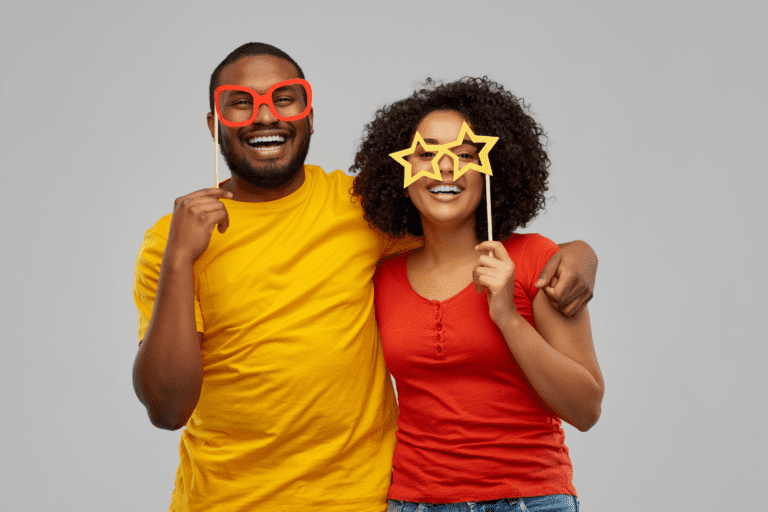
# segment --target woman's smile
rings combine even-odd
[[[423,176],[407,187],[408,196],[419,211],[423,222],[439,225],[461,223],[473,218],[483,194],[484,181],[480,173],[471,171],[463,174],[457,181],[453,181],[455,167],[479,162],[477,148],[467,140],[467,143],[450,149],[452,154],[442,154],[437,162],[443,181],[437,181]],[[467,120],[457,111],[441,110],[429,113],[418,124],[416,130],[427,144],[440,145],[455,141],[459,137],[463,123]],[[430,168],[437,157],[436,153],[418,148],[409,158],[414,173]]]

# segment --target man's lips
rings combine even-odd
[[[249,139],[248,140],[248,144],[253,145],[261,143],[277,143],[281,144],[286,141],[287,137],[283,135],[262,135],[258,136],[255,136]]]
[[[286,133],[258,133],[256,134],[252,134],[246,139],[246,143],[250,146],[257,149],[264,148],[275,148],[283,145],[289,137]]]

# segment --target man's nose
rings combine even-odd
[[[256,118],[254,120],[254,124],[262,124],[267,125],[276,123],[278,120],[271,111],[268,104],[264,103],[259,105]]]

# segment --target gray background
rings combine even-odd
[[[76,510],[167,510],[174,481],[180,433],[155,430],[133,392],[130,373],[137,348],[137,316],[132,299],[133,267],[145,230],[170,210],[176,197],[213,184],[213,145],[205,123],[208,76],[224,56],[245,41],[265,41],[284,49],[301,64],[314,90],[315,133],[307,162],[330,170],[349,168],[362,128],[379,105],[405,96],[427,76],[449,80],[465,75],[488,75],[527,100],[550,136],[551,194],[558,199],[525,231],[542,233],[557,241],[587,239],[601,258],[596,295],[590,306],[596,349],[607,383],[602,418],[588,434],[565,426],[582,506],[589,511],[736,510],[756,504],[766,480],[766,388],[764,381],[766,287],[766,120],[768,3],[764,2],[450,2],[386,2],[374,7],[362,2],[180,2],[153,7],[147,2],[49,2],[3,2],[0,8],[0,145],[5,162],[2,192],[3,241],[1,414],[0,507],[3,511]]]

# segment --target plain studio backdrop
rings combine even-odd
[[[180,433],[154,429],[132,389],[131,372],[137,348],[137,314],[132,297],[133,267],[145,230],[172,209],[174,198],[214,184],[213,144],[206,124],[208,79],[215,66],[233,49],[248,41],[270,42],[289,53],[303,68],[313,88],[315,133],[307,161],[330,171],[349,168],[363,129],[378,107],[405,96],[427,77],[443,79],[487,75],[526,100],[549,136],[552,163],[548,207],[524,232],[539,232],[558,242],[582,239],[592,244],[600,259],[595,298],[590,304],[595,346],[606,381],[602,418],[587,434],[564,426],[574,466],[574,480],[584,511],[739,510],[757,506],[766,481],[766,332],[766,184],[768,5],[765,1],[715,2],[239,2],[3,2],[0,11],[0,145],[5,162],[2,192],[3,244],[1,413],[0,510],[166,511],[174,482]]]

